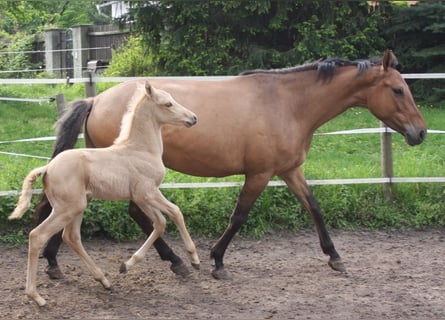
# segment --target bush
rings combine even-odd
[[[113,51],[113,58],[109,66],[103,75],[106,77],[119,76],[126,77],[148,75],[153,73],[152,58],[147,49],[144,48],[142,38],[138,36],[131,36],[128,40],[126,44]]]

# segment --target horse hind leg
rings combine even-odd
[[[96,264],[86,251],[81,241],[81,235],[80,230],[81,224],[83,217],[83,212],[76,215],[70,224],[63,229],[62,240],[66,243],[76,252],[92,274],[95,280],[101,283],[105,289],[110,289],[111,285],[107,278],[105,276],[103,272]]]
[[[190,271],[180,257],[174,253],[172,249],[168,245],[160,236],[153,244],[159,255],[163,261],[170,261],[171,263],[170,269],[176,274],[185,277],[190,274]],[[129,206],[128,211],[130,215],[137,223],[148,237],[153,231],[152,223],[148,217],[134,202],[130,202]],[[148,209],[152,211],[152,208]]]
[[[125,273],[133,266],[144,258],[146,254],[149,249],[158,238],[164,233],[166,225],[166,220],[160,212],[146,205],[142,205],[138,204],[138,205],[149,217],[153,222],[153,230],[152,232],[142,246],[133,254],[131,258],[121,264],[120,273]]]

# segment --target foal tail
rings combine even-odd
[[[21,195],[15,209],[8,219],[18,219],[22,217],[26,211],[30,208],[31,204],[32,194],[32,187],[38,177],[42,175],[46,172],[48,165],[36,168],[31,171],[26,177],[23,182]]]
[[[69,108],[56,123],[57,136],[53,151],[52,158],[53,158],[60,153],[65,150],[74,148],[75,143],[77,142],[78,136],[84,123],[90,112],[95,98],[88,98],[84,99],[76,100],[70,103]]]

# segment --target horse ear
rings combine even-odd
[[[152,94],[152,88],[149,82],[147,81],[146,80],[145,85],[146,92],[150,97]]]
[[[382,65],[385,71],[387,71],[388,68],[391,67],[395,68],[397,66],[398,62],[398,61],[392,50],[388,49],[384,53],[382,61]]]

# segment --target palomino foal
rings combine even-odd
[[[84,149],[68,150],[55,157],[48,165],[32,170],[24,180],[21,195],[16,208],[9,218],[11,219],[20,218],[29,209],[32,195],[32,186],[38,176],[43,175],[44,190],[53,208],[52,212],[46,220],[30,232],[26,289],[26,294],[40,306],[46,305],[46,301],[37,292],[36,282],[39,253],[42,247],[54,234],[63,229],[63,240],[79,255],[93,275],[106,288],[110,288],[110,283],[100,269],[86,252],[81,242],[80,229],[83,213],[89,200],[93,198],[108,200],[133,200],[152,220],[154,229],[140,249],[127,261],[121,265],[120,271],[125,272],[132,266],[143,258],[153,243],[165,230],[166,221],[161,212],[166,213],[175,223],[179,230],[193,266],[198,267],[200,263],[195,246],[185,226],[183,216],[178,207],[164,198],[159,189],[165,173],[162,157],[163,147],[161,135],[161,125],[166,124],[193,126],[197,121],[195,114],[178,103],[167,92],[153,88],[147,81],[144,90],[142,85],[138,93],[133,96],[128,113],[123,119],[120,134],[111,147],[100,149]]]

